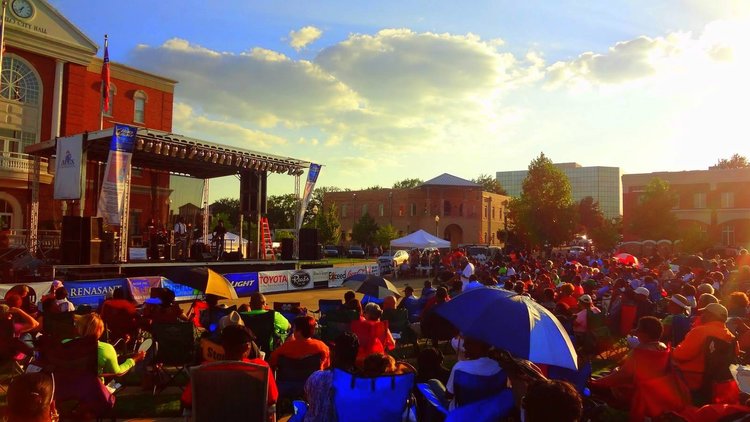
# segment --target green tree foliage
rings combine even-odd
[[[296,222],[296,215],[299,202],[294,194],[287,194],[283,195],[275,195],[267,197],[267,216],[271,229],[294,229]]]
[[[711,168],[713,169],[730,169],[743,168],[750,167],[750,163],[747,158],[739,154],[735,153],[731,158],[727,159],[719,159],[716,165]]]
[[[352,231],[352,240],[364,246],[373,244],[379,227],[373,218],[366,212],[354,225]]]
[[[215,216],[222,213],[225,216],[224,221],[225,225],[230,224],[237,227],[239,223],[240,207],[240,203],[239,199],[229,198],[221,198],[210,205],[211,214]]]
[[[591,229],[589,236],[593,243],[595,248],[599,251],[608,251],[614,249],[618,242],[620,242],[622,237],[622,221],[621,217],[617,217],[611,220],[604,219],[600,225]]]
[[[484,191],[502,195],[507,195],[507,191],[503,188],[497,179],[488,174],[481,174],[476,178],[471,181],[482,186]]]
[[[421,179],[417,178],[408,178],[403,180],[395,182],[393,185],[393,189],[410,189],[415,188],[419,186],[425,182]]]
[[[385,247],[389,245],[392,240],[398,238],[398,230],[393,226],[387,223],[387,225],[379,227],[375,235],[374,240],[376,245],[381,247]]]
[[[572,238],[575,225],[575,217],[576,211],[571,198],[571,188],[569,180],[565,174],[553,165],[552,161],[542,153],[539,157],[531,161],[526,178],[523,183],[521,195],[511,201],[509,208],[516,235],[526,242],[531,246],[558,245]]]
[[[327,209],[319,212],[315,217],[312,227],[317,228],[319,242],[323,244],[338,244],[341,236],[341,225],[337,215],[336,203],[331,203]]]
[[[650,239],[656,240],[665,239],[675,240],[677,232],[677,222],[676,217],[671,211],[677,198],[674,192],[671,191],[668,182],[658,178],[654,178],[649,182],[640,198],[639,202],[633,208],[632,217],[629,222],[629,231],[638,237],[643,240]]]
[[[702,252],[711,247],[712,245],[707,233],[701,231],[698,225],[692,225],[692,226],[680,232],[681,240],[680,238],[679,248],[681,252],[690,254]]]
[[[229,215],[225,213],[213,213],[209,226],[211,231],[213,231],[214,227],[217,225],[219,220],[223,221],[225,229],[229,232],[235,232],[235,225],[231,223]]]
[[[595,229],[604,224],[605,218],[597,200],[596,202],[591,196],[587,196],[580,201],[577,205],[577,219],[579,227],[579,232],[589,234]]]

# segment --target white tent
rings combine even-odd
[[[224,237],[224,250],[228,252],[235,251],[239,248],[240,244],[240,237],[236,234],[229,232],[227,232]],[[243,238],[242,241],[242,246],[243,250],[245,250],[248,240]],[[212,240],[212,233],[208,236],[209,238],[209,242],[213,241]]]
[[[444,240],[430,234],[423,230],[419,230],[399,239],[392,240],[389,245],[393,248],[420,248],[420,249],[429,247],[442,248],[449,248],[451,245],[450,241]]]

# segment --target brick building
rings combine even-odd
[[[58,137],[100,129],[100,100],[102,60],[96,44],[44,0],[26,0],[30,7],[7,9],[4,53],[2,57],[2,77],[0,89],[0,225],[11,229],[21,239],[29,224],[31,194],[29,189],[32,161],[25,151],[26,146]],[[173,98],[175,81],[116,63],[111,63],[110,111],[103,117],[103,127],[110,127],[117,122],[167,131],[171,131]],[[151,218],[166,222],[169,211],[169,173],[133,169],[131,206],[144,222]],[[52,201],[54,163],[44,159],[41,166],[39,230],[59,230],[62,214],[81,214],[80,205],[77,201]],[[86,169],[86,191],[83,215],[95,215],[100,176],[104,169],[104,163],[88,162]]]
[[[346,240],[351,239],[352,227],[361,216],[367,213],[381,226],[391,224],[397,229],[400,236],[422,229],[439,237],[450,240],[453,247],[462,244],[481,244],[502,245],[496,233],[505,227],[509,197],[483,191],[479,184],[448,174],[442,174],[413,189],[383,189],[326,193],[324,197],[324,207],[331,203],[336,203],[338,215]]]
[[[750,167],[739,169],[716,169],[675,172],[660,172],[641,174],[628,174],[622,176],[623,190],[623,222],[626,231],[635,205],[644,189],[653,178],[659,178],[669,183],[671,190],[677,194],[677,200],[672,212],[676,215],[680,229],[695,227],[707,234],[709,240],[716,245],[746,247],[750,246]],[[625,231],[624,236],[628,240],[634,237]]]

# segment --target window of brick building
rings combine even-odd
[[[145,123],[145,105],[147,101],[147,96],[145,92],[138,90],[134,95],[134,116],[133,121],[137,123]]]
[[[704,192],[698,192],[693,195],[693,208],[700,209],[706,208],[706,193]]]
[[[721,195],[721,208],[734,208],[734,192],[722,192]]]
[[[384,215],[384,204],[380,203],[378,207],[378,216],[383,217]]]
[[[730,246],[735,244],[735,234],[734,225],[727,224],[723,226],[722,231],[722,244],[727,245],[725,246]]]

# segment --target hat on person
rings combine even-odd
[[[691,307],[690,306],[688,299],[684,296],[680,294],[675,294],[671,296],[670,301],[675,304],[677,305],[687,312],[689,312]]]
[[[714,294],[714,289],[712,285],[707,283],[703,283],[699,285],[698,286],[696,290],[698,296],[708,293],[709,294]]]
[[[244,326],[244,322],[241,317],[239,313],[234,310],[227,315],[223,317],[219,320],[219,332],[228,326],[235,325]]]
[[[63,285],[62,281],[58,280],[54,280],[51,286],[53,290],[55,290],[61,287],[63,287]]]
[[[585,303],[590,304],[593,302],[591,296],[587,294],[585,294],[579,297],[579,301]]]
[[[4,304],[0,304],[0,315],[2,315],[6,314],[10,312],[10,308],[8,305]]]
[[[728,312],[727,308],[722,305],[718,303],[710,303],[705,307],[698,310],[700,313],[706,312],[710,313],[720,318],[721,320],[726,321],[728,318]]]
[[[635,294],[643,295],[644,296],[650,296],[650,292],[647,288],[643,287],[639,287],[634,290]]]

